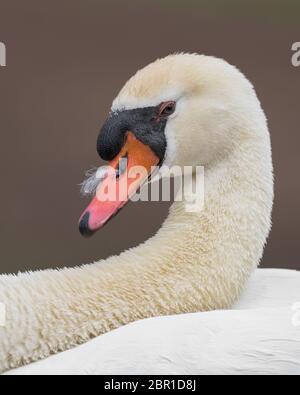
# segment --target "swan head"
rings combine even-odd
[[[134,182],[126,187],[126,197],[109,202],[101,202],[97,196],[80,218],[80,230],[83,235],[89,236],[99,229],[124,206],[130,194],[134,193],[150,174],[153,166],[211,166],[225,157],[245,140],[258,137],[266,129],[256,126],[267,123],[252,85],[239,70],[225,61],[217,58],[193,54],[177,54],[158,60],[139,71],[127,82],[113,102],[111,112],[100,133],[97,145],[98,152],[102,159],[110,162],[111,167],[118,172],[117,189],[119,189],[119,178],[122,171],[121,160],[126,159],[128,168],[135,166],[142,166],[146,171],[137,184]]]

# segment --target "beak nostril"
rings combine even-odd
[[[125,173],[127,169],[128,159],[128,154],[122,157],[122,158],[119,162],[118,166],[116,170],[116,178],[118,179]]]

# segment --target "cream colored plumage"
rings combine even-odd
[[[170,56],[154,63],[139,72],[125,86],[113,104],[113,110],[134,108],[158,104],[166,100],[177,100],[177,110],[168,122],[166,132],[168,145],[165,165],[205,165],[205,209],[199,213],[186,212],[185,202],[177,202],[172,206],[169,216],[156,236],[140,246],[104,261],[74,269],[56,270],[0,277],[0,301],[7,305],[7,326],[0,329],[0,370],[4,371],[67,349],[127,323],[141,319],[154,316],[228,308],[236,302],[250,275],[259,263],[270,228],[273,197],[273,178],[270,141],[266,119],[251,84],[239,71],[222,60],[204,56],[183,54]]]

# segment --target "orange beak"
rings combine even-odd
[[[79,228],[82,235],[88,237],[92,235],[101,228],[122,209],[148,179],[156,166],[158,166],[160,161],[150,148],[139,141],[132,132],[128,132],[126,136],[125,143],[119,155],[110,163],[105,177],[98,187],[96,195],[91,203],[81,216],[79,223]]]

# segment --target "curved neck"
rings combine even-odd
[[[229,237],[233,242],[234,249],[242,247],[241,238],[248,239],[253,243],[245,243],[245,254],[251,253],[252,259],[246,265],[252,268],[258,265],[262,255],[264,246],[271,224],[271,213],[273,201],[273,171],[269,136],[268,137],[248,140],[237,147],[226,157],[204,169],[204,206],[202,211],[190,210],[189,200],[173,203],[169,216],[156,236],[147,243],[153,244],[154,242],[159,254],[163,254],[165,249],[165,241],[169,240],[179,249],[185,239],[189,240],[193,231],[193,237],[196,241],[195,249],[184,252],[184,257],[188,254],[206,260],[202,255],[201,243],[207,247],[207,241],[213,242],[213,255],[220,253],[219,259],[224,260],[224,249]],[[244,270],[241,259],[235,259],[238,268]],[[198,182],[202,185],[197,189],[201,191],[203,187],[201,177]],[[253,238],[253,231],[258,233],[257,238]],[[192,183],[197,183],[195,176]],[[227,253],[228,254],[230,246],[228,246]]]
[[[229,156],[205,170],[205,206],[201,212],[187,212],[185,202],[177,202],[172,206],[169,216],[156,236],[137,248],[125,252],[117,257],[75,269],[55,270],[0,278],[0,301],[7,306],[7,326],[0,329],[0,371],[48,356],[58,350],[62,351],[127,323],[149,317],[226,308],[236,302],[251,272],[259,263],[270,227],[270,216],[273,198],[272,164],[268,139],[247,141]],[[29,332],[31,338],[23,348],[17,345],[23,343]]]

